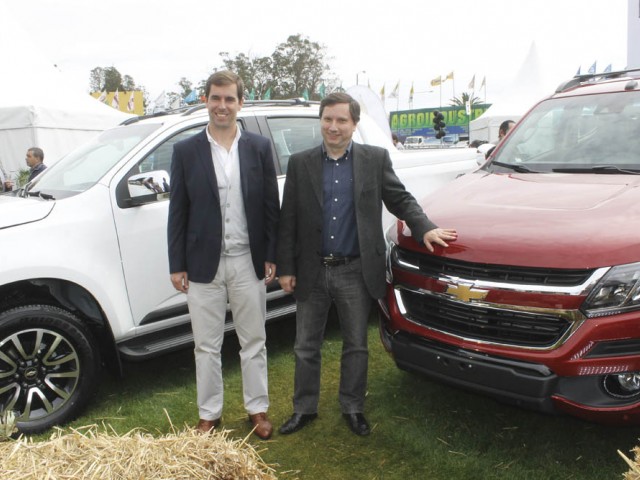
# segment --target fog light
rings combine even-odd
[[[617,398],[631,398],[640,395],[640,372],[628,372],[619,374],[606,376],[604,379],[603,385],[607,393]]]

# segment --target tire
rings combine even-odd
[[[99,351],[89,331],[75,315],[61,308],[45,305],[27,305],[0,313],[0,411],[13,410],[17,418],[17,428],[22,433],[28,434],[41,432],[55,425],[66,423],[76,417],[94,395],[98,385],[101,370]]]

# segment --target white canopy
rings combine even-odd
[[[484,140],[495,144],[498,140],[498,130],[501,123],[506,120],[518,121],[535,103],[552,94],[554,90],[564,79],[548,79],[541,68],[536,45],[532,43],[529,51],[512,84],[503,91],[486,111],[478,118],[470,122],[470,140]]]
[[[45,154],[45,164],[49,165],[77,146],[104,130],[120,123],[131,116],[105,105],[80,89],[72,87],[53,63],[42,58],[34,46],[30,44],[29,36],[19,28],[7,7],[0,3],[0,44],[4,46],[0,60],[0,77],[2,81],[0,91],[0,162],[9,176],[14,177],[18,170],[26,168],[25,159],[26,150],[31,147],[41,147]]]

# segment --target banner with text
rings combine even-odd
[[[441,112],[444,116],[445,127],[447,134],[457,134],[464,138],[468,138],[470,121],[474,120],[484,113],[492,104],[474,104],[471,108],[470,115],[467,115],[466,110],[464,106],[452,106],[437,108],[427,108],[411,110],[397,111],[390,113],[390,123],[391,131],[395,133],[402,138],[409,136],[414,136],[435,137],[435,132],[433,129],[433,115],[435,111]]]

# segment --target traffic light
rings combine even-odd
[[[433,126],[435,133],[435,138],[440,139],[446,135],[444,119],[444,115],[439,111],[435,111],[433,115]]]

